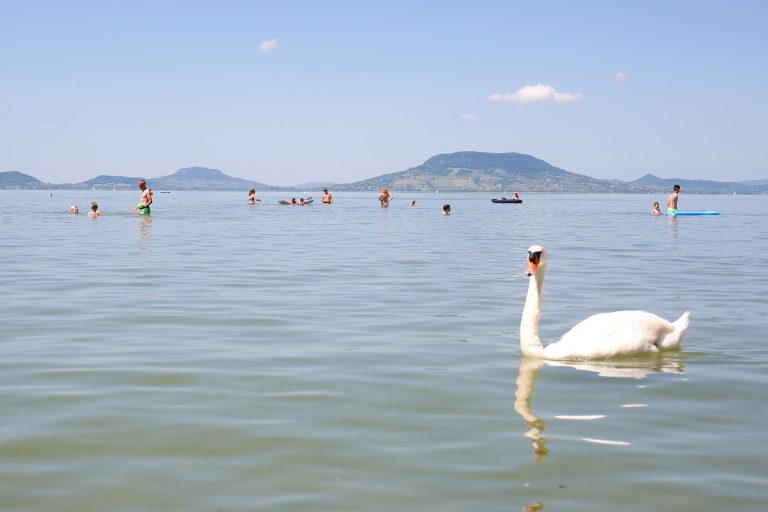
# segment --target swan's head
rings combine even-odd
[[[537,273],[537,271],[543,271],[546,266],[547,260],[547,253],[545,249],[542,245],[533,245],[528,248],[528,264],[526,274],[527,276],[531,276]]]

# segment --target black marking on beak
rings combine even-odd
[[[537,251],[535,252],[529,251],[529,260],[528,267],[526,273],[528,277],[532,276],[536,270],[539,264],[541,255],[541,251]]]

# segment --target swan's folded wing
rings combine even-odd
[[[553,345],[559,346],[557,350],[575,354],[579,354],[583,357],[611,357],[619,355],[646,352],[658,352],[658,345],[665,336],[674,329],[671,323],[653,314],[641,311],[620,311],[611,313],[603,313],[591,316],[575,326],[563,336],[559,342]]]

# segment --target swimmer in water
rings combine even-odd
[[[444,204],[443,207],[442,215],[447,216],[451,214],[451,206],[448,204]]]
[[[87,213],[89,217],[94,217],[101,216],[102,212],[98,210],[98,205],[96,202],[92,202],[91,205],[91,211]]]
[[[79,213],[79,209],[76,205],[72,205],[70,208],[70,213],[74,215],[80,214]]]

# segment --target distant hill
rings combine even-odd
[[[132,190],[136,188],[138,180],[146,179],[151,189],[158,190],[246,190],[252,188],[262,190],[283,190],[287,187],[276,187],[258,182],[229,176],[217,169],[211,169],[203,167],[192,167],[179,170],[172,174],[155,178],[101,175],[83,182],[74,183],[52,184],[43,183],[31,176],[17,172],[0,172],[0,189],[67,189]]]
[[[626,191],[626,187],[623,183],[597,179],[563,170],[535,157],[519,153],[459,152],[434,156],[419,166],[402,171],[348,184],[336,185],[336,190],[376,190],[385,185],[392,190],[415,191],[479,191],[498,192],[513,191],[524,192],[528,191],[545,192],[611,192]]]
[[[706,180],[693,180],[673,178],[660,178],[651,174],[647,174],[636,180],[629,182],[631,184],[644,185],[673,186],[674,184],[678,184],[687,188],[698,188],[708,187],[731,186],[738,184],[735,182],[722,182]]]
[[[759,179],[757,180],[752,180],[740,182],[738,182],[744,185],[755,186],[768,185],[768,179]]]
[[[240,190],[252,188],[263,190],[272,190],[276,187],[253,181],[228,176],[219,170],[201,167],[191,167],[178,170],[174,174],[147,180],[152,189],[185,190]]]
[[[332,182],[309,182],[290,186],[285,188],[297,190],[321,190],[327,188],[335,188],[336,183]]]
[[[768,194],[768,180],[758,180],[748,183],[722,182],[705,180],[663,179],[649,174],[635,181],[601,180],[563,170],[535,157],[519,153],[459,152],[434,156],[419,166],[353,183],[336,185],[335,190],[360,190],[373,191],[387,185],[391,190],[414,191],[484,191],[497,193],[508,192],[621,193],[655,193],[668,192],[674,183],[680,184],[685,193],[731,194],[735,192],[741,194]]]
[[[128,177],[120,176],[100,175],[95,178],[79,183],[71,185],[71,188],[80,189],[85,188],[126,190],[127,189],[135,189],[138,181],[141,177]]]
[[[0,172],[0,189],[39,189],[46,188],[46,184],[35,178],[29,175],[14,171],[10,171],[8,172]]]
[[[700,193],[723,194],[737,193],[746,194],[762,194],[768,192],[768,180],[757,180],[748,183],[742,182],[725,182],[706,180],[694,180],[674,178],[660,178],[651,174],[648,174],[636,180],[627,183],[631,188],[642,189],[653,192],[664,191],[669,191],[674,184],[679,184],[684,193]]]

